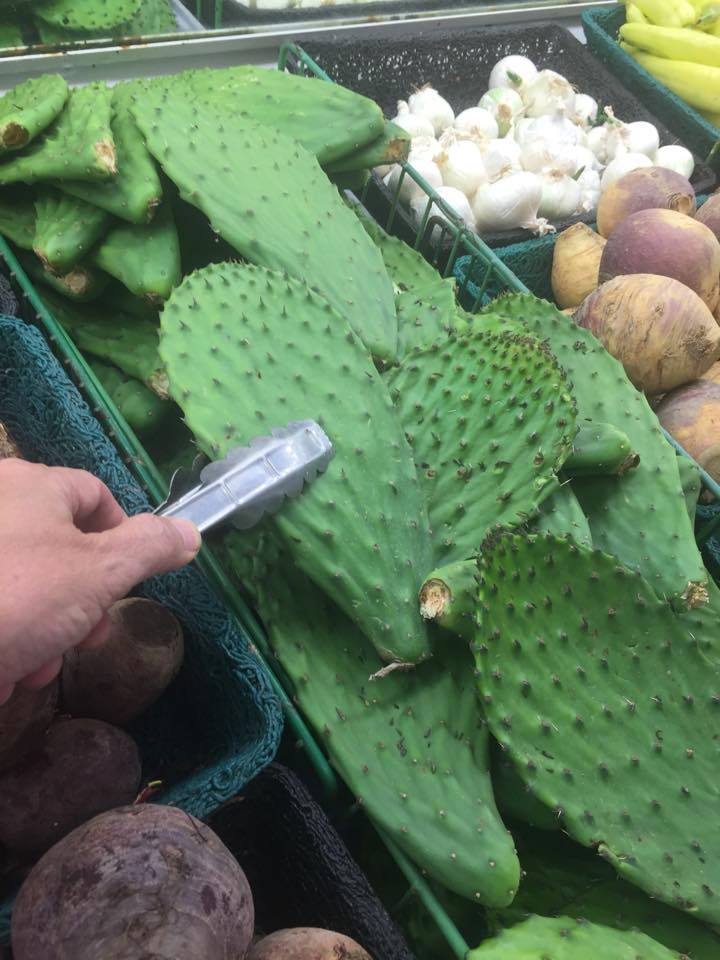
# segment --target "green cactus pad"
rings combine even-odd
[[[393,360],[397,347],[397,327],[392,286],[379,253],[319,167],[314,157],[285,135],[237,117],[230,108],[218,111],[192,104],[180,89],[155,96],[152,89],[138,96],[133,109],[148,146],[188,202],[202,209],[216,230],[249,261],[300,278],[329,301],[376,357]],[[311,81],[320,92],[327,85]]]
[[[83,303],[95,300],[103,293],[110,279],[108,275],[89,264],[79,264],[67,273],[57,275],[45,269],[34,254],[28,255],[19,254],[18,258],[24,270],[31,278],[63,295],[67,299],[79,303]]]
[[[557,814],[542,803],[534,794],[527,784],[523,782],[513,764],[498,747],[494,752],[491,777],[496,802],[503,818],[521,822],[540,830],[556,832],[562,829],[562,820]],[[525,872],[525,863],[521,861]]]
[[[699,467],[694,461],[678,453],[677,458],[677,464],[680,477],[681,485],[686,502],[686,506],[689,518],[692,524],[694,524],[698,501],[702,487],[702,484],[700,476]]]
[[[396,294],[395,299],[398,327],[398,356],[402,359],[411,354],[414,349],[428,347],[436,341],[446,339],[448,332],[453,326],[456,307],[454,281],[441,279],[437,275],[436,282],[419,293],[412,291],[403,291]]]
[[[519,867],[512,840],[495,809],[487,765],[487,733],[477,702],[472,675],[472,660],[465,645],[442,642],[433,660],[407,672],[397,671],[373,683],[366,678],[382,665],[372,647],[352,623],[298,571],[282,563],[260,584],[259,605],[276,656],[293,685],[297,702],[324,744],[331,760],[365,811],[422,869],[449,889],[480,904],[500,906],[512,901],[519,882]],[[247,555],[240,563],[247,583],[248,552],[257,571],[257,550],[248,551],[244,535],[233,535],[239,552]]]
[[[640,461],[639,455],[633,451],[628,436],[611,424],[585,420],[579,423],[578,433],[575,439],[572,452],[564,464],[564,472],[569,476],[594,476],[599,475],[622,476],[629,470],[636,468]]]
[[[161,399],[144,384],[135,378],[129,377],[116,367],[91,358],[90,366],[105,390],[131,428],[141,434],[152,432],[166,419],[172,407],[169,401]]]
[[[89,252],[106,231],[111,217],[104,211],[85,202],[48,187],[38,187],[35,205],[37,215],[33,243],[33,249],[45,267],[55,273],[66,273],[75,267]]]
[[[75,342],[80,350],[116,366],[129,376],[141,381],[162,399],[168,399],[167,376],[162,366],[158,350],[158,326],[151,321],[117,311],[113,313],[106,305],[100,308],[75,306],[49,294],[42,294],[48,307]]]
[[[57,74],[48,74],[23,82],[6,93],[0,100],[0,155],[22,148],[48,127],[62,111],[68,98],[69,92],[67,84],[63,77]]]
[[[475,638],[476,626],[477,562],[473,559],[455,562],[432,571],[423,582],[419,595],[421,615],[438,626],[469,641]]]
[[[153,81],[154,87],[174,88],[185,101],[190,94],[198,102],[230,110],[232,117],[274,128],[299,143],[323,165],[330,163],[377,142],[387,129],[381,110],[374,101],[334,83],[318,83],[316,79],[249,65],[222,69],[203,69]]]
[[[296,562],[363,628],[385,660],[418,662],[430,653],[427,632],[416,605],[423,574],[432,567],[427,519],[410,451],[387,391],[363,346],[329,304],[303,283],[264,268],[235,264],[212,265],[187,277],[175,291],[162,312],[161,354],[166,364],[173,394],[201,446],[214,458],[255,435],[294,420],[313,418],[323,425],[337,452],[326,473],[299,498],[286,503],[275,520]]]
[[[26,45],[20,25],[18,21],[3,15],[0,19],[0,47],[5,49],[13,47],[23,47]]]
[[[131,19],[139,10],[142,0],[45,0],[34,7],[37,16],[48,23],[71,30],[86,31],[108,30]]]
[[[428,349],[414,352],[398,367],[388,371],[386,378],[412,449],[428,509],[436,564],[445,564],[475,556],[487,531],[496,524],[523,523],[537,511],[539,503],[555,489],[555,476],[572,448],[575,431],[575,408],[569,385],[551,354],[532,336],[486,333],[479,329],[465,337],[451,338]]]
[[[381,135],[375,140],[358,149],[336,160],[324,165],[327,174],[348,173],[363,170],[368,170],[380,165],[392,164],[407,160],[410,150],[411,137],[407,131],[390,121],[386,121]]]
[[[592,548],[592,536],[588,521],[574,493],[570,482],[563,480],[552,494],[541,504],[539,512],[533,523],[534,528],[543,533],[549,533],[559,536],[569,535],[578,543]]]
[[[109,28],[105,27],[91,29],[73,30],[47,22],[39,17],[34,18],[36,28],[43,43],[73,43],[94,38],[102,38],[110,35],[123,37],[146,36],[177,31],[177,21],[168,0],[142,0],[136,14],[128,21]]]
[[[63,181],[60,185],[65,192],[91,203],[124,220],[137,224],[150,223],[161,201],[163,193],[157,168],[145,145],[143,138],[129,112],[131,89],[129,84],[118,84],[112,90],[112,112],[111,127],[116,149],[118,175],[104,183],[92,183],[80,181]]]
[[[598,924],[566,917],[551,918],[535,916],[504,931],[467,954],[467,960],[680,960],[677,955],[643,933],[635,931],[620,931]]]
[[[34,199],[34,194],[29,190],[14,188],[0,192],[0,234],[21,248],[27,250],[32,250],[35,233],[35,227],[36,217]]]
[[[680,481],[675,452],[665,439],[655,416],[643,395],[630,384],[622,367],[590,332],[580,327],[550,304],[527,295],[511,295],[497,300],[470,323],[519,326],[544,339],[572,381],[580,418],[610,423],[626,434],[641,463],[618,481],[615,477],[588,477],[575,480],[572,487],[588,519],[595,546],[618,557],[621,562],[640,570],[660,596],[669,596],[679,605],[704,602],[707,577],[688,517]]]
[[[179,240],[170,205],[166,203],[161,205],[151,223],[146,225],[119,224],[110,230],[94,252],[92,260],[97,266],[116,278],[134,294],[153,303],[165,301],[182,278]]]
[[[43,135],[35,139],[20,153],[0,163],[0,184],[46,180],[104,180],[115,175],[117,171],[114,144],[110,127],[110,90],[102,83],[93,83],[72,90],[63,111]]]
[[[483,546],[480,562],[480,631],[474,647],[481,693],[491,731],[509,753],[522,777],[542,802],[559,812],[568,833],[584,845],[594,846],[622,875],[654,897],[712,922],[720,921],[720,822],[715,815],[720,795],[717,773],[720,749],[717,677],[718,617],[703,609],[676,616],[637,573],[619,565],[615,558],[551,536],[530,538],[505,534],[491,536]]]

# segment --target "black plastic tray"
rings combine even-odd
[[[572,34],[557,25],[540,26],[439,30],[429,27],[406,39],[334,37],[330,40],[303,40],[302,47],[333,81],[374,99],[389,118],[395,115],[397,100],[406,100],[412,90],[429,82],[450,102],[456,113],[475,105],[486,90],[492,68],[499,59],[510,54],[525,54],[541,68],[553,69],[565,76],[579,91],[587,93],[604,105],[611,105],[619,118],[625,121],[646,120],[657,126],[661,144],[677,143],[677,138],[600,64]],[[394,194],[373,176],[363,200],[369,210],[384,226],[391,209]],[[482,234],[482,240],[492,248],[531,239],[533,234],[525,229]],[[715,173],[696,156],[696,167],[691,180],[697,194],[711,192],[716,182]],[[397,207],[393,231],[407,240],[412,240],[418,232],[404,208]],[[593,223],[595,212],[554,223],[559,231],[576,222]]]

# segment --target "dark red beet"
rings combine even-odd
[[[58,683],[56,681],[40,690],[31,690],[18,686],[7,702],[0,707],[0,772],[4,772],[25,755],[40,746],[54,715],[58,696]]]
[[[244,873],[227,848],[207,826],[176,808],[157,805],[138,805],[110,811],[84,824],[51,849],[38,861],[20,890],[12,916],[12,944],[15,960],[243,960],[252,939],[254,917],[252,895]]]
[[[0,843],[10,850],[23,853],[42,852],[85,821],[101,812],[134,801],[140,784],[141,765],[137,747],[128,734],[103,722],[92,720],[57,720],[49,730],[40,749],[27,757],[0,778]]]

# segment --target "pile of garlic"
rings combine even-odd
[[[611,107],[603,107],[602,122],[598,124],[599,106],[592,96],[576,92],[565,78],[550,69],[540,70],[525,56],[508,56],[497,62],[490,75],[490,88],[475,106],[455,115],[451,105],[434,89],[427,85],[399,103],[394,121],[413,137],[408,162],[469,227],[479,233],[525,228],[538,235],[553,230],[552,222],[595,211],[602,191],[622,175],[638,167],[655,165],[670,168],[689,178],[695,168],[692,153],[678,145],[660,147],[657,129],[646,121],[625,123],[614,117]],[[399,188],[400,201],[411,209],[417,224],[425,216],[429,200],[422,188],[397,165],[375,169],[393,191]],[[440,212],[434,205],[431,214]]]

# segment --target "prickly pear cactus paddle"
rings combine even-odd
[[[551,918],[535,916],[504,931],[467,954],[467,960],[679,960],[678,955],[643,933],[635,931],[618,931],[602,925],[565,917]]]
[[[109,32],[115,36],[129,37],[174,32],[178,29],[175,16],[168,0],[142,0],[136,14],[128,21],[111,28],[103,27],[91,29],[73,30],[47,22],[38,17],[33,18],[42,43],[67,43],[107,36]]]
[[[434,285],[418,293],[411,291],[403,291],[396,294],[395,301],[398,324],[398,355],[401,359],[409,355],[413,349],[427,347],[441,339],[445,339],[453,324],[456,306],[453,281],[443,281],[438,277]]]
[[[138,95],[133,110],[148,146],[188,202],[200,208],[220,234],[251,262],[298,277],[328,300],[334,309],[344,318],[374,356],[392,361],[397,351],[397,327],[392,286],[377,249],[327,179],[313,156],[282,133],[236,117],[231,105],[216,109],[189,102],[181,86],[176,91],[151,87]],[[318,92],[328,84],[317,84]]]
[[[153,81],[153,86],[174,87],[185,100],[192,96],[197,102],[232,109],[232,116],[281,131],[288,137],[298,142],[323,165],[355,154],[365,146],[374,145],[378,138],[385,135],[387,126],[379,106],[372,100],[334,83],[318,83],[316,79],[249,65],[222,69],[203,69]]]
[[[491,768],[491,776],[495,798],[502,817],[516,822],[514,832],[517,832],[517,822],[526,824],[540,830],[556,832],[562,829],[562,821],[555,812],[544,805],[521,779],[511,761],[496,747]],[[539,908],[532,912],[541,912]],[[523,872],[525,867],[523,861]]]
[[[20,47],[25,46],[25,41],[18,21],[11,16],[0,16],[0,47],[5,49],[15,47]]]
[[[113,87],[111,128],[116,150],[118,174],[110,180],[100,183],[66,180],[62,181],[60,185],[65,192],[91,203],[124,220],[138,224],[145,224],[151,222],[163,194],[156,164],[146,148],[143,138],[129,112],[131,84],[122,83]]]
[[[119,224],[111,229],[95,250],[92,258],[95,265],[115,277],[132,293],[153,303],[159,303],[167,299],[182,279],[180,249],[178,236],[170,205],[166,202],[158,210],[150,224],[144,225]]]
[[[496,524],[525,522],[554,488],[556,474],[572,448],[575,431],[575,407],[568,381],[550,353],[533,336],[486,333],[480,329],[464,337],[452,337],[425,350],[413,352],[399,367],[389,370],[385,376],[414,456],[423,493],[427,502],[436,566],[476,556],[485,533]]]
[[[634,452],[640,456],[640,464],[621,478],[599,477],[576,478],[572,487],[590,523],[594,545],[618,557],[621,562],[640,570],[660,596],[668,596],[678,605],[703,603],[706,596],[704,585],[708,578],[688,519],[674,450],[665,440],[656,417],[643,395],[630,384],[620,363],[608,354],[597,339],[549,304],[527,295],[511,295],[497,300],[470,323],[518,326],[545,340],[572,381],[580,418],[610,423],[627,435]]]
[[[597,475],[620,476],[639,465],[640,459],[639,455],[633,451],[628,436],[611,424],[585,420],[579,423],[579,429],[573,445],[573,450],[564,465],[564,472],[569,476],[593,476]]]
[[[325,165],[326,172],[333,174],[342,173],[350,173],[356,171],[370,169],[380,165],[397,163],[407,160],[410,150],[411,138],[409,132],[387,120],[379,137],[375,140],[358,149],[354,149],[344,156]]]
[[[465,644],[441,641],[432,660],[408,672],[397,671],[375,683],[366,679],[381,666],[375,651],[354,625],[303,574],[284,563],[266,574],[259,587],[259,606],[274,651],[293,684],[298,704],[320,737],[335,767],[370,817],[430,876],[458,894],[485,905],[505,905],[512,901],[519,882],[519,868],[512,840],[495,809],[487,766],[487,733],[477,701],[472,674],[472,660]],[[239,552],[247,552],[244,535],[234,535]],[[258,551],[252,551],[256,572]],[[246,577],[248,564],[240,561]]]
[[[110,128],[110,90],[102,83],[91,83],[84,87],[74,89],[70,94],[65,107],[56,120],[41,136],[35,139],[20,153],[0,163],[0,184],[46,180],[104,180],[115,175],[117,171],[114,144]]]
[[[39,187],[35,204],[37,216],[33,244],[33,249],[45,267],[55,273],[64,273],[75,267],[88,253],[105,232],[110,223],[110,216],[103,210],[51,188]]]
[[[0,193],[0,234],[21,248],[27,250],[32,250],[35,232],[36,215],[35,211],[34,196],[31,192],[15,188]]]
[[[73,30],[97,31],[114,27],[131,19],[138,11],[141,5],[141,0],[42,0],[35,8],[35,14],[48,23]]]
[[[68,299],[77,303],[85,303],[97,299],[104,291],[110,279],[108,275],[88,264],[79,264],[67,273],[57,275],[45,269],[35,255],[27,255],[19,254],[18,258],[25,272],[33,279],[61,294]]]
[[[683,455],[677,454],[677,463],[681,484],[686,503],[687,510],[690,521],[694,524],[698,501],[702,487],[698,464]]]
[[[0,100],[0,155],[22,148],[48,127],[61,112],[67,100],[69,93],[67,84],[63,77],[57,74],[48,74],[23,82],[6,93]]]
[[[286,503],[275,521],[295,562],[357,622],[386,661],[417,662],[430,654],[427,632],[417,608],[417,595],[424,573],[432,567],[427,517],[418,484],[413,459],[388,393],[361,342],[328,303],[301,282],[264,268],[238,264],[214,264],[191,275],[176,289],[162,312],[161,354],[167,368],[173,394],[199,444],[214,458],[259,433],[297,419],[315,418],[325,429],[337,452],[324,475],[299,498]]]
[[[473,559],[452,563],[431,572],[422,585],[419,595],[421,615],[427,620],[468,641],[474,639],[476,622],[477,562]]]
[[[676,616],[637,573],[619,565],[615,558],[556,537],[524,537],[505,533],[487,538],[480,559],[480,630],[474,646],[480,689],[491,731],[509,753],[521,775],[540,800],[560,813],[567,832],[584,845],[595,846],[620,874],[656,898],[712,922],[720,921],[720,822],[715,815],[719,800],[720,722],[716,641],[719,620],[700,610]]]
[[[571,483],[564,479],[553,493],[541,504],[538,515],[533,522],[533,527],[540,532],[563,536],[569,535],[578,543],[592,548],[592,537],[588,521],[573,491]]]
[[[131,428],[141,434],[151,433],[166,419],[172,407],[169,401],[161,399],[142,382],[125,374],[118,367],[91,359],[90,366],[105,390]]]
[[[114,314],[105,307],[99,310],[70,304],[55,296],[44,294],[43,298],[59,323],[66,329],[81,351],[111,363],[130,376],[141,381],[162,399],[168,399],[167,376],[162,366],[158,351],[158,326],[151,321],[118,311]]]

